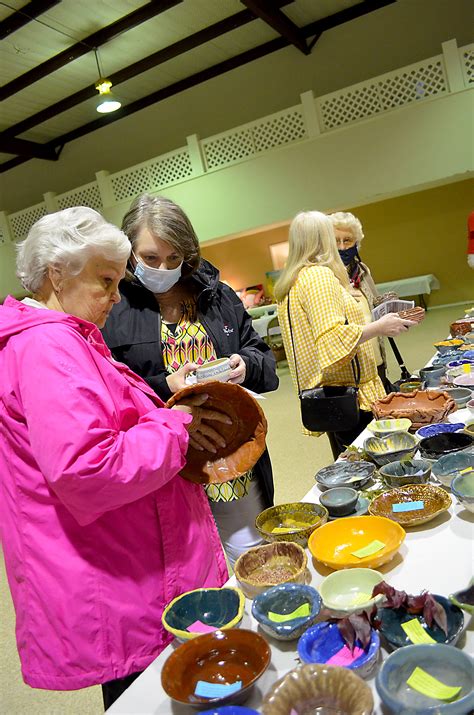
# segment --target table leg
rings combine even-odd
[[[425,301],[423,293],[419,295],[419,300],[421,307],[423,307],[427,312],[428,308],[427,305]]]

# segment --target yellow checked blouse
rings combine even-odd
[[[373,349],[369,341],[358,345],[365,322],[363,312],[359,304],[340,284],[331,269],[321,266],[303,267],[290,291],[291,320],[300,389],[306,389],[321,385],[354,385],[355,381],[350,361],[357,353],[361,371],[359,395],[360,409],[370,411],[372,403],[386,394],[378,375]],[[293,383],[297,390],[295,364],[287,314],[288,296],[278,306],[278,316]]]

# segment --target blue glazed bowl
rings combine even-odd
[[[310,586],[299,584],[281,584],[270,588],[255,597],[252,606],[252,614],[259,624],[262,630],[267,634],[279,640],[293,640],[297,638],[310,626],[314,623],[321,609],[322,599],[318,592]],[[285,614],[290,614],[305,603],[309,604],[310,611],[309,615],[297,617],[286,621],[278,622],[269,617],[268,613]]]
[[[376,689],[382,701],[394,715],[409,713],[415,715],[468,715],[474,708],[473,674],[474,660],[466,653],[452,646],[436,644],[426,645],[410,645],[394,651],[383,663],[376,677]],[[446,685],[462,687],[457,700],[450,702],[443,701],[426,696],[413,689],[407,684],[407,680],[417,666]]]
[[[345,461],[340,461],[320,469],[315,476],[316,481],[321,488],[328,489],[338,487],[348,486],[355,489],[360,489],[370,480],[374,473],[375,469],[375,465],[366,461],[351,462]]]
[[[442,423],[427,425],[418,429],[414,434],[421,439],[427,437],[429,437],[444,433],[451,433],[456,432],[464,428],[464,423],[460,422],[456,423]]]
[[[471,359],[461,359],[457,360],[454,360],[446,364],[447,369],[458,367],[464,364],[470,364],[474,361]]]
[[[451,489],[453,494],[461,505],[469,511],[474,513],[474,471],[466,474],[460,474],[453,479],[451,483]]]
[[[460,452],[446,455],[437,460],[432,466],[432,473],[438,481],[449,488],[454,478],[460,474],[460,472],[471,467],[474,467],[474,454],[465,452]]]
[[[300,659],[305,663],[316,663],[325,664],[344,647],[345,643],[335,623],[322,622],[309,628],[300,638],[297,648]],[[378,633],[372,629],[370,642],[359,657],[351,663],[345,666],[361,677],[367,677],[377,661],[380,645],[380,639]],[[361,647],[361,643],[357,639],[356,646]]]
[[[422,614],[415,615],[408,613],[405,608],[391,609],[393,608],[378,608],[377,616],[381,621],[380,632],[391,647],[393,649],[411,645],[412,643],[403,629],[402,624],[416,618],[421,624],[426,633],[436,641],[441,644],[446,644],[455,645],[462,632],[464,623],[464,617],[461,609],[442,596],[434,595],[435,600],[442,605],[446,613],[447,619],[448,636],[434,623],[428,628]]]
[[[193,590],[180,595],[168,604],[162,615],[162,625],[179,640],[183,642],[202,635],[202,631],[189,631],[188,627],[198,621],[216,630],[224,630],[238,626],[243,616],[245,601],[245,595],[237,588],[226,587],[222,588],[206,588]]]

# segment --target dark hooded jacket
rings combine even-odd
[[[251,317],[245,310],[238,296],[230,287],[219,281],[219,272],[215,267],[202,258],[198,269],[189,279],[197,283],[197,319],[202,323],[214,346],[218,358],[238,354],[242,357],[246,365],[246,379],[242,386],[259,393],[275,390],[279,382],[275,368],[275,361],[271,350],[252,327]],[[124,363],[144,379],[165,402],[171,395],[166,379],[168,374],[163,361],[161,346],[161,317],[158,303],[153,294],[136,280],[130,281],[124,280],[120,286],[122,301],[115,305],[103,330],[104,338],[116,359]],[[268,452],[264,452],[254,469],[263,490],[266,504],[273,504],[273,483],[272,470]]]

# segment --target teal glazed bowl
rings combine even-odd
[[[436,461],[432,466],[432,472],[437,481],[447,487],[450,487],[453,479],[463,471],[472,468],[474,471],[474,454],[465,452],[458,452],[443,456]]]
[[[464,622],[464,617],[461,609],[442,596],[434,595],[435,600],[444,608],[447,619],[448,635],[434,623],[429,628],[422,614],[411,614],[404,608],[379,608],[377,614],[381,622],[379,631],[392,650],[411,645],[411,641],[401,625],[417,618],[426,633],[438,643],[443,644],[455,645],[462,633]]]
[[[356,489],[360,489],[367,484],[372,477],[375,471],[375,465],[367,461],[350,462],[346,461],[340,461],[323,468],[317,472],[315,478],[318,485],[324,489],[347,486]]]
[[[374,461],[377,465],[382,466],[391,462],[400,460],[404,458],[412,458],[417,450],[418,441],[416,437],[406,432],[396,432],[383,438],[371,437],[367,438],[364,443],[364,450]]]
[[[258,515],[255,522],[256,529],[267,542],[290,541],[306,547],[309,537],[313,531],[328,521],[328,512],[326,508],[318,504],[306,502],[297,502],[277,505],[267,508]]]
[[[395,461],[383,466],[379,468],[379,473],[387,485],[394,488],[411,484],[426,484],[429,480],[431,473],[431,463],[426,460],[411,460]]]
[[[242,620],[246,598],[240,589],[229,587],[221,588],[203,588],[187,592],[179,596],[169,603],[163,612],[162,621],[164,628],[182,642],[192,639],[211,630],[223,630],[238,626]]]
[[[474,710],[474,678],[473,674],[474,660],[466,653],[452,646],[436,644],[426,645],[409,645],[391,653],[383,663],[376,677],[376,689],[383,703],[393,715],[469,715]],[[417,666],[445,685],[461,687],[461,690],[455,701],[449,702],[429,697],[412,688],[407,682]]]
[[[282,584],[273,587],[256,596],[252,605],[252,615],[265,633],[279,640],[289,641],[300,637],[303,632],[316,621],[320,611],[322,600],[318,592],[310,586],[299,584]],[[298,615],[287,618],[303,607],[309,612],[305,615]],[[275,620],[278,614],[279,619]]]
[[[354,510],[360,494],[354,489],[350,487],[337,487],[328,490],[320,495],[320,502],[328,511],[331,516],[347,516]]]
[[[474,470],[472,472],[456,476],[451,483],[451,491],[461,505],[469,511],[474,513]]]

